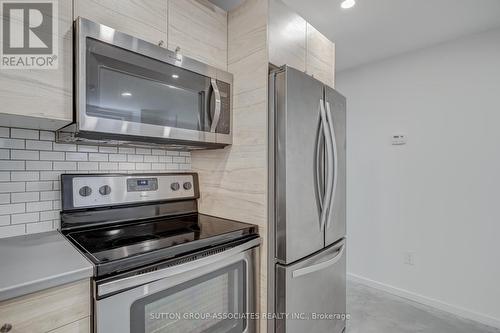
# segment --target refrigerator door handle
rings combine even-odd
[[[345,242],[338,250],[333,258],[330,259],[310,266],[298,269],[292,272],[292,278],[296,278],[313,273],[334,265],[341,259],[345,250]]]
[[[324,194],[322,190],[322,179],[324,171],[322,153],[322,149],[324,142],[324,133],[321,116],[318,125],[316,142],[315,155],[315,176],[316,184],[315,189],[317,201],[318,202],[319,214],[323,210],[323,206]],[[319,105],[318,108],[319,111]]]
[[[332,187],[333,187],[332,174],[334,162],[333,153],[333,145],[331,133],[331,128],[327,121],[327,114],[325,108],[323,98],[320,101],[320,113],[322,121],[322,124],[325,136],[326,150],[326,166],[327,171],[326,176],[326,188],[322,206],[323,207],[321,212],[320,221],[321,230],[324,230],[325,225],[329,210],[331,201]]]
[[[330,103],[326,101],[326,113],[328,121],[333,149],[333,162],[332,166],[333,180],[333,185],[331,188],[330,201],[328,204],[328,209],[326,227],[329,230],[331,219],[329,218],[331,213],[331,209],[333,205],[337,188],[338,178],[338,149],[336,140],[334,127],[333,120],[333,116],[331,112]]]

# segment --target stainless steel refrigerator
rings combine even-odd
[[[275,314],[274,319],[269,321],[268,331],[278,333],[341,333],[346,327],[341,315],[346,313],[346,99],[336,91],[310,76],[290,67],[284,67],[271,71],[269,79],[269,215],[270,222],[268,311]],[[315,316],[328,315],[328,319],[319,319]]]

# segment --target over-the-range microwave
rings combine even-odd
[[[232,84],[233,78],[231,74],[164,48],[83,18],[78,18],[75,22],[74,55],[74,99],[75,105],[74,122],[57,132],[57,141],[89,144],[157,147],[179,149],[221,148],[232,143]]]

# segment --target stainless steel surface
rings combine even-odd
[[[217,254],[194,261],[156,271],[151,272],[129,277],[119,280],[113,281],[99,285],[97,295],[101,297],[124,290],[153,282],[183,273],[195,270],[207,265],[210,266],[223,261],[229,260],[234,256],[249,249],[256,247],[260,245],[260,239],[254,239],[246,243]]]
[[[334,265],[342,258],[344,250],[345,250],[345,245],[343,245],[337,250],[337,254],[332,258],[328,260],[306,267],[298,269],[292,272],[292,278],[296,278],[300,277],[304,275],[311,274]]]
[[[345,235],[345,100],[343,96],[304,73],[289,67],[284,66],[271,72],[269,78],[269,169],[268,173],[269,191],[269,248],[276,251],[269,253],[268,276],[268,311],[273,313],[294,312],[303,304],[305,312],[331,313],[333,309],[345,308],[345,297],[333,297],[330,293],[345,293],[345,248],[338,243]],[[316,322],[304,321],[289,323],[286,332],[341,332],[345,325],[320,321]],[[268,333],[285,332],[286,321],[268,321]],[[298,281],[310,281],[304,285],[297,285]],[[337,246],[336,250],[331,248],[332,243]]]
[[[71,188],[64,189],[65,195],[72,192],[72,197],[63,197],[63,207],[65,210],[70,209],[78,209],[95,207],[159,201],[185,199],[192,199],[197,197],[197,190],[192,186],[185,186],[181,187],[180,184],[194,184],[196,181],[193,173],[151,174],[111,174],[89,175],[72,175],[71,184]],[[62,186],[69,186],[65,182]]]
[[[336,242],[346,235],[346,101],[345,97],[329,87],[325,87],[325,101],[330,108],[333,127],[333,132],[335,136],[336,154],[334,196],[331,203],[331,212],[326,223],[328,227],[325,231],[325,245],[327,246]]]
[[[213,78],[211,80],[211,85],[213,89],[215,98],[215,106],[214,115],[212,120],[211,127],[210,131],[214,133],[216,132],[216,129],[219,123],[221,110],[221,97],[219,89],[217,85],[217,80]]]
[[[320,116],[317,110],[318,104],[323,95],[322,84],[308,75],[288,67],[286,71],[280,71],[275,74],[275,108],[271,109],[275,121],[274,146],[269,148],[275,151],[275,206],[276,258],[284,263],[291,263],[323,248],[324,244],[324,234],[318,222],[320,218],[316,196],[316,181],[314,173],[315,164],[316,130]]]
[[[229,254],[225,252],[193,262],[171,267],[161,271],[154,277],[150,275],[140,282],[148,283],[95,301],[95,313],[97,321],[96,332],[101,333],[116,332],[131,333],[130,328],[131,305],[136,301],[147,296],[168,289],[231,265],[238,262],[244,262],[246,269],[246,307],[248,313],[255,313],[258,309],[256,300],[259,288],[258,267],[259,258],[258,249],[258,242],[253,242],[251,248],[240,247],[238,251],[233,251]],[[124,281],[117,284],[105,286],[99,286],[99,293],[104,289],[108,292],[117,288],[136,285],[139,280],[134,282]],[[254,333],[258,332],[257,321],[248,319],[246,328],[242,333]]]
[[[292,265],[285,266],[278,264],[276,268],[277,294],[282,296],[277,301],[277,312],[282,313],[296,313],[306,315],[305,320],[287,318],[276,322],[276,333],[323,333],[328,332],[341,333],[345,326],[345,321],[332,319],[327,320],[311,319],[313,314],[346,314],[346,259],[345,252],[341,249],[345,247],[345,240],[342,241],[314,255]],[[306,274],[294,277],[294,272],[306,270]],[[318,267],[322,269],[310,269],[310,267]]]
[[[90,116],[85,112],[86,108],[86,39],[91,38],[164,62],[232,85],[232,74],[223,71],[184,56],[179,55],[162,47],[149,43],[106,26],[98,24],[82,18],[78,18],[75,25],[77,39],[75,45],[75,59],[76,73],[75,77],[76,119],[76,126],[73,125],[61,130],[56,139],[66,141],[66,142],[82,140],[88,142],[98,141],[102,144],[128,145],[138,141],[162,144],[185,146],[189,148],[196,147],[218,148],[232,143],[232,117],[231,102],[229,106],[231,122],[231,129],[229,134],[216,133],[172,127]],[[102,139],[102,135],[107,135],[106,139]]]
[[[93,273],[93,265],[82,255],[57,231],[52,232],[2,239],[0,243],[0,265],[1,269],[0,288],[0,301],[24,295],[45,289],[92,277]]]
[[[326,186],[325,193],[322,204],[322,208],[320,218],[320,225],[322,232],[325,228],[325,224],[329,214],[331,203],[332,187],[333,167],[334,163],[333,148],[332,136],[331,129],[332,128],[327,114],[325,110],[324,101],[322,98],[320,101],[320,115],[322,122],[322,127],[324,132],[325,138],[325,152],[326,160],[325,158],[326,172],[325,184]]]

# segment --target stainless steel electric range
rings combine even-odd
[[[197,210],[197,199],[199,195],[198,176],[194,173],[164,173],[160,174],[62,174],[62,196],[61,231],[94,265],[94,328],[96,333],[202,332],[239,333],[256,331],[256,322],[250,314],[257,312],[256,296],[258,289],[258,247],[260,243],[257,226],[201,214]]]

